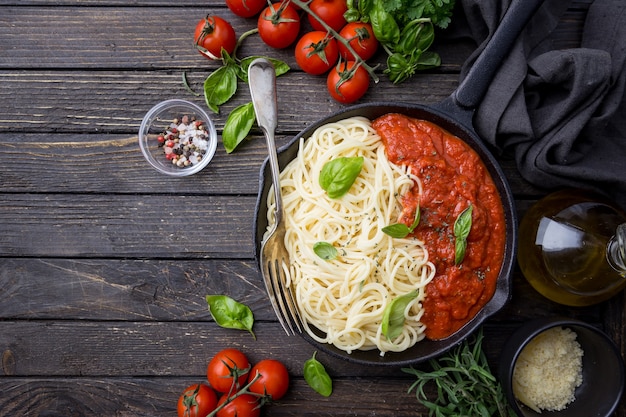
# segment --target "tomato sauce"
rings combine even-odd
[[[397,114],[387,114],[375,120],[372,125],[383,141],[388,159],[396,165],[410,165],[412,173],[420,178],[422,185],[422,194],[416,184],[402,199],[403,210],[399,221],[407,225],[412,225],[418,203],[421,216],[419,225],[413,232],[414,236],[425,242],[430,261],[436,265],[436,277],[427,285],[422,321],[426,326],[426,335],[431,341],[448,337],[472,319],[494,294],[497,278],[503,261],[505,242],[505,226],[504,213],[500,197],[492,178],[477,153],[461,140],[433,123]],[[473,207],[471,228],[467,241],[465,257],[460,265],[455,266],[455,248],[454,223],[459,215],[470,203]]]

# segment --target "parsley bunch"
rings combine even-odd
[[[410,386],[409,392],[414,390],[418,400],[428,408],[430,416],[444,417],[448,416],[515,417],[516,415],[509,405],[499,382],[491,372],[481,345],[483,337],[482,328],[473,339],[473,346],[466,340],[451,352],[438,359],[429,361],[432,368],[431,372],[422,371],[412,368],[402,368],[402,371],[417,376],[417,381]],[[438,397],[432,401],[427,398],[424,388],[429,382],[436,383]]]
[[[393,83],[399,83],[414,75],[416,71],[436,67],[442,63],[438,54],[428,50],[434,39],[434,27],[446,28],[450,22],[455,0],[348,0],[348,10],[345,15],[347,22],[360,21],[369,22],[372,26],[374,34],[388,54],[387,65],[385,72]]]

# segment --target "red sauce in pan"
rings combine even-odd
[[[418,203],[421,215],[420,223],[413,234],[425,243],[430,259],[436,266],[436,275],[426,288],[426,296],[422,321],[426,326],[426,336],[433,340],[446,338],[466,324],[493,297],[504,254],[505,240],[505,222],[501,199],[494,183],[479,155],[464,142],[435,124],[398,114],[388,114],[373,121],[374,128],[382,138],[388,159],[398,165],[410,165],[413,173],[422,180],[422,195],[416,185],[402,200],[403,210],[400,221],[408,225],[412,223]],[[453,228],[456,218],[471,203],[473,207],[471,228],[464,260],[459,266],[455,265],[455,241]]]

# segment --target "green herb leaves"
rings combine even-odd
[[[341,197],[348,191],[360,173],[364,162],[364,157],[342,157],[334,159],[326,163],[322,168],[319,178],[319,183],[322,189],[326,191],[329,198],[334,199]]]
[[[336,259],[338,252],[336,248],[332,244],[325,242],[316,242],[313,247],[315,254],[322,259],[326,261]]]
[[[404,238],[410,234],[416,228],[419,223],[421,215],[419,204],[416,209],[414,221],[410,227],[402,223],[398,223],[383,227],[381,230],[386,234],[394,238]]]
[[[482,348],[483,333],[481,328],[473,339],[473,347],[467,339],[454,350],[438,359],[428,361],[432,368],[431,372],[424,371],[411,368],[402,368],[403,372],[413,375],[418,379],[409,387],[409,392],[415,391],[417,399],[430,410],[429,415],[434,415],[442,417],[463,416],[492,417],[492,416],[507,417],[515,416],[507,401],[502,388],[491,371]],[[424,388],[427,383],[436,383],[438,397],[433,400],[428,400]]]
[[[390,340],[394,339],[400,335],[404,326],[405,318],[404,312],[410,302],[414,300],[418,295],[418,291],[414,289],[414,291],[396,298],[390,303],[386,307],[383,313],[381,328],[382,334]]]
[[[225,295],[207,295],[206,299],[210,313],[213,318],[218,325],[225,328],[245,330],[249,331],[256,340],[255,335],[252,330],[254,319],[252,311],[248,306],[244,305]]]
[[[460,265],[464,259],[467,245],[467,238],[470,232],[472,223],[472,216],[473,206],[470,204],[464,211],[460,213],[456,220],[454,225],[455,247],[455,265]]]
[[[322,396],[329,397],[332,393],[332,380],[325,368],[316,358],[316,352],[314,352],[312,357],[305,362],[303,372],[304,377],[309,386]]]
[[[227,153],[232,153],[235,149],[247,136],[255,121],[255,114],[253,104],[251,101],[232,110],[224,126],[222,134],[222,142]]]
[[[439,55],[434,52],[428,51],[434,40],[434,27],[446,28],[450,22],[455,0],[352,0],[347,3],[349,8],[345,15],[348,21],[356,21],[360,20],[371,23],[375,35],[382,44],[388,55],[385,72],[393,83],[400,83],[413,75],[416,71],[439,66],[441,62]]]

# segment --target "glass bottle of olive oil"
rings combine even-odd
[[[626,285],[626,213],[612,202],[594,193],[580,190],[564,190],[550,194],[531,207],[520,223],[519,236],[518,262],[525,277],[536,290],[546,297],[558,303],[573,306],[587,306],[606,300],[621,291]]]

